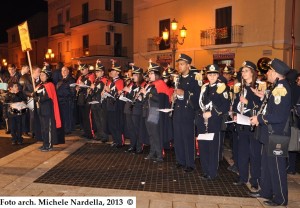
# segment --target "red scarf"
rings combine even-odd
[[[61,121],[59,108],[58,103],[57,96],[54,84],[50,82],[46,83],[45,82],[44,86],[50,99],[52,100],[53,104],[54,111],[54,115],[56,123],[56,128],[61,128]]]

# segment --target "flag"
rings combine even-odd
[[[23,51],[28,51],[32,50],[32,48],[30,38],[28,27],[27,21],[25,21],[25,22],[19,25],[18,26],[19,33],[21,42],[22,50]]]

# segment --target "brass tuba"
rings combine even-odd
[[[271,60],[271,59],[267,57],[263,57],[259,59],[257,63],[257,67],[260,73],[262,74],[266,74],[270,68],[269,63]]]

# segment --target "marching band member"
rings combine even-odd
[[[76,83],[77,83],[76,89],[77,93],[77,102],[79,113],[81,120],[84,133],[83,136],[84,137],[88,139],[93,139],[92,124],[92,122],[90,114],[90,106],[88,102],[87,101],[88,93],[87,91],[88,89],[94,81],[95,78],[93,73],[89,73],[89,66],[86,64],[79,64],[79,69],[81,72],[81,74]]]
[[[102,65],[100,60],[97,60],[96,63],[95,69],[95,73],[96,77],[94,83],[91,84],[89,95],[91,97],[91,101],[94,102],[98,102],[91,105],[91,108],[93,119],[95,123],[96,129],[95,138],[96,140],[100,140],[104,143],[108,141],[108,136],[106,132],[106,125],[107,120],[106,115],[106,104],[104,101],[104,94],[103,94],[105,86],[108,81],[108,80],[104,75],[105,71],[105,67]]]
[[[50,71],[46,65],[42,70],[40,76],[41,84],[36,87],[34,94],[34,98],[37,103],[37,112],[39,116],[41,128],[43,143],[42,147],[39,149],[44,152],[51,151],[53,147],[53,145],[58,143],[57,139],[57,134],[56,129],[61,127],[61,122],[59,109],[56,92],[55,87],[53,83],[48,81],[51,77],[51,69]]]
[[[247,183],[249,178],[249,162],[250,164],[250,173],[251,177],[249,181],[253,189],[257,190],[259,182],[260,176],[261,152],[261,144],[258,139],[254,139],[254,132],[251,126],[237,124],[236,129],[238,136],[238,153],[239,175],[239,181],[232,183],[235,185],[242,185]],[[236,94],[232,109],[236,113],[243,114],[249,117],[253,115],[259,108],[262,103],[260,97],[256,96],[252,90],[256,88],[257,71],[256,70],[257,68],[255,64],[249,61],[245,61],[242,66],[241,73],[242,77],[242,82],[235,85],[235,86],[239,85],[239,93]]]
[[[199,134],[208,133],[214,133],[213,141],[205,140],[199,140],[198,143],[200,151],[200,160],[203,173],[202,179],[209,180],[216,178],[219,164],[220,141],[221,143],[220,133],[222,122],[222,115],[227,113],[229,110],[229,105],[230,105],[228,93],[226,89],[226,85],[218,80],[219,74],[219,69],[218,65],[214,64],[212,65],[208,65],[206,68],[208,83],[204,84],[201,88],[200,99],[199,97],[200,112],[197,118],[197,130]]]
[[[148,92],[144,89],[140,90],[146,97],[149,108],[148,114],[146,120],[146,126],[149,137],[150,145],[150,154],[144,159],[148,160],[150,159],[156,162],[163,162],[163,157],[162,153],[163,149],[163,137],[165,128],[165,124],[163,122],[163,118],[167,115],[162,112],[159,112],[158,109],[163,109],[167,107],[169,102],[169,98],[167,94],[168,89],[166,84],[161,78],[161,67],[155,64],[150,61],[149,68],[148,67],[149,80],[151,84],[151,89],[150,87]]]
[[[174,90],[173,99],[174,106],[173,125],[174,144],[176,159],[176,168],[183,168],[185,172],[192,172],[195,168],[195,112],[200,108],[197,104],[199,98],[200,90],[197,79],[194,72],[190,72],[190,67],[192,60],[192,58],[185,54],[180,54],[176,62],[178,62],[178,72],[180,75],[178,78],[177,85]]]
[[[132,132],[132,136],[130,140],[130,147],[127,152],[133,152],[137,154],[141,154],[143,151],[143,146],[141,130],[142,124],[141,126],[142,120],[142,112],[143,102],[142,104],[143,94],[142,95],[141,90],[145,85],[145,83],[143,77],[143,71],[140,67],[133,66],[132,73],[134,85],[131,92],[132,92],[132,101],[131,106],[132,114],[131,112],[132,120],[132,128],[128,129]]]
[[[112,66],[109,73],[111,80],[112,81],[108,82],[104,89],[110,95],[107,99],[107,119],[108,129],[113,139],[112,147],[121,148],[124,144],[123,136],[122,135],[124,131],[124,113],[123,115],[124,106],[123,101],[118,100],[118,98],[122,92],[123,95],[124,82],[119,76],[121,72],[121,67],[119,64],[115,63],[115,60],[111,60],[112,62]]]
[[[264,204],[268,206],[286,206],[288,203],[288,194],[286,164],[288,158],[268,154],[269,138],[269,129],[272,129],[273,134],[282,135],[284,131],[291,109],[291,90],[288,82],[285,78],[285,75],[289,72],[290,68],[282,61],[276,58],[271,60],[269,64],[270,68],[267,73],[267,80],[274,85],[273,90],[270,94],[266,104],[261,114],[249,118],[252,125],[260,126],[260,140],[263,144],[261,167],[261,180],[260,185],[261,189],[257,192],[252,192],[249,194],[253,197],[261,197],[267,199]],[[256,90],[254,91],[259,97],[264,97],[264,92],[260,92]]]

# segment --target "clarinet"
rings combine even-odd
[[[256,115],[262,114],[262,113],[268,102],[270,98],[270,96],[273,90],[274,90],[278,83],[279,78],[276,78],[276,79],[272,87],[273,88],[270,88],[269,92],[266,94],[263,100],[263,102],[259,110]],[[254,131],[256,126],[255,125],[251,125],[250,130],[250,131]]]
[[[174,91],[178,89],[179,79],[179,75],[178,75],[174,77]],[[172,101],[171,105],[171,109],[175,110],[174,109],[174,106],[177,99],[177,97],[176,95]],[[172,117],[173,112],[172,110],[169,114],[169,117]]]
[[[244,88],[245,90],[244,81],[242,77],[241,82],[241,88],[240,97],[243,96],[244,96]],[[241,102],[240,108],[240,112],[243,116],[244,112],[244,103]]]

